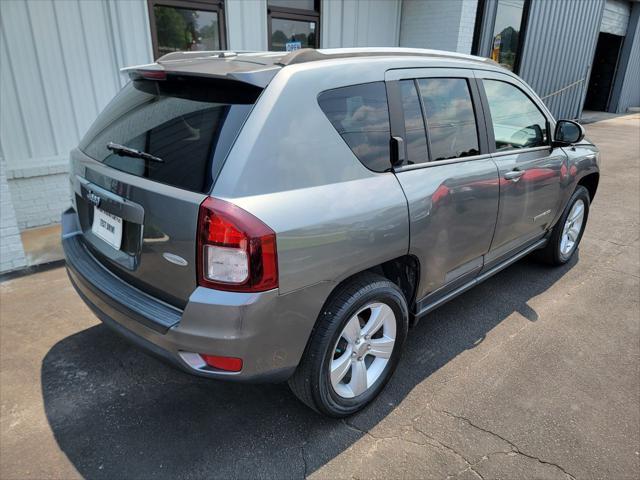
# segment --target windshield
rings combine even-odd
[[[235,82],[210,82],[181,78],[163,81],[135,80],[125,86],[99,116],[79,145],[80,150],[89,156],[115,169],[187,190],[208,194],[211,189],[214,175],[226,156],[259,93],[252,89],[244,95]]]

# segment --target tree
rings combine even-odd
[[[171,7],[154,6],[155,21],[158,43],[158,50],[175,50],[184,49],[185,33],[187,30],[187,25],[182,15],[175,9]]]

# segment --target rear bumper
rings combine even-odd
[[[75,211],[70,210],[63,214],[62,242],[65,253],[67,271],[71,282],[81,297],[101,321],[143,349],[192,374],[219,379],[253,381],[284,381],[292,374],[300,360],[316,318],[331,288],[330,284],[321,284],[279,296],[277,290],[257,293],[225,292],[199,287],[192,294],[184,310],[180,310],[140,291],[128,284],[105,268],[86,248],[77,224]],[[193,352],[242,358],[244,366],[240,372],[227,372],[206,367]]]

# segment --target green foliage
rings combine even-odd
[[[174,7],[155,6],[154,11],[156,22],[156,28],[159,48],[163,49],[165,48],[176,49],[185,49],[187,40],[186,36],[189,33],[185,19]]]

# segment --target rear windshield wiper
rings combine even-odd
[[[107,149],[108,149],[121,156],[127,156],[156,162],[160,163],[164,163],[164,160],[160,158],[145,152],[137,150],[133,148],[111,142],[107,143]]]

